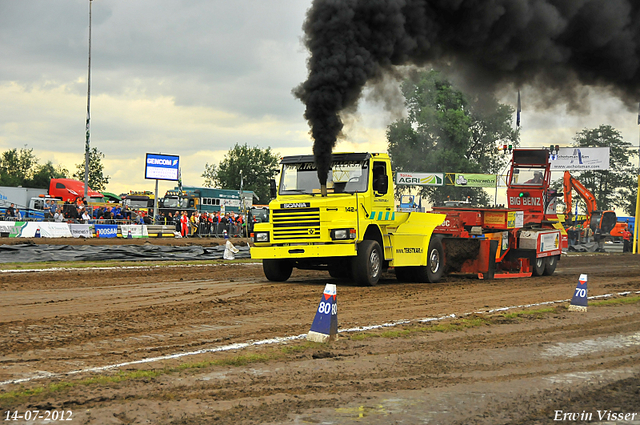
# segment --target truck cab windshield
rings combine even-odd
[[[347,193],[366,192],[368,185],[368,161],[336,161],[332,163],[331,168],[328,173],[327,184],[327,193]],[[320,185],[317,174],[317,170],[314,163],[310,162],[303,162],[299,163],[288,163],[283,165],[281,176],[279,192],[282,195],[309,194],[317,194],[321,193]]]
[[[517,167],[513,169],[513,174],[511,177],[511,185],[523,185],[527,186],[534,185],[541,185],[544,180],[544,170],[540,168]]]

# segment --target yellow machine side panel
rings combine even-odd
[[[429,213],[411,212],[406,222],[398,226],[397,230],[390,235],[393,257],[390,265],[395,267],[410,266],[422,266],[426,265],[427,255],[427,251],[430,239],[435,228],[444,222],[446,215]]]

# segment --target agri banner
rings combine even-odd
[[[557,155],[553,154],[549,156],[551,168],[552,171],[579,170],[609,170],[610,147],[594,148],[588,148],[582,147],[580,148],[560,148]]]
[[[69,228],[72,236],[75,238],[81,238],[79,237],[89,238],[93,237],[93,234],[90,228],[90,224],[69,224]]]
[[[488,174],[464,174],[456,173],[455,181],[454,182],[454,186],[459,187],[474,187],[495,188],[497,181],[497,176]]]
[[[35,237],[38,230],[41,238],[53,238],[72,237],[68,224],[64,223],[50,222],[15,222],[14,227],[9,236],[10,237],[20,237],[31,238]]]
[[[149,238],[147,227],[146,225],[121,225],[121,233],[123,238],[128,238],[130,234],[132,238]]]
[[[113,225],[95,224],[94,229],[97,237],[102,238],[116,238],[118,233],[118,225]]]
[[[407,185],[430,186],[444,186],[444,173],[418,173],[396,172],[396,185]]]

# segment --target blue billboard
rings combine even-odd
[[[164,180],[177,181],[179,172],[179,156],[175,155],[156,154],[146,153],[145,172],[145,179],[151,179]]]

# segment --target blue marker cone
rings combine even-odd
[[[574,294],[569,306],[568,310],[571,311],[586,312],[588,303],[587,296],[587,274],[581,274],[579,278],[579,282],[577,286]]]
[[[128,230],[128,234],[127,237],[128,239],[132,239],[132,234],[131,230]]]
[[[38,227],[35,232],[35,233],[34,237],[36,238],[40,238],[41,236],[41,232],[39,227]]]
[[[323,295],[310,330],[307,336],[307,340],[322,343],[337,339],[337,330],[338,326],[337,319],[336,284],[326,284]]]

